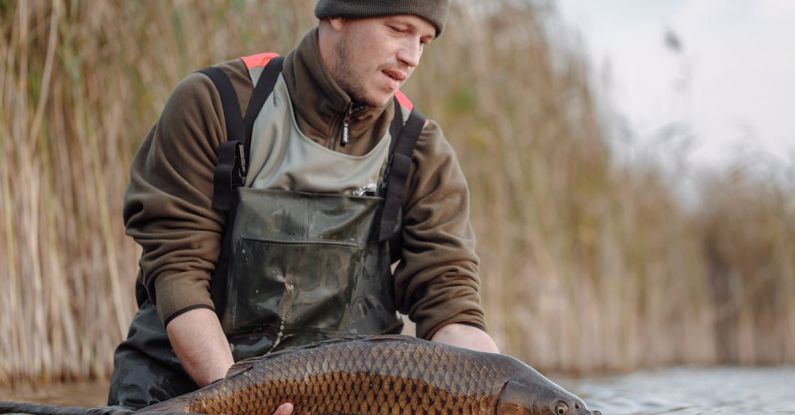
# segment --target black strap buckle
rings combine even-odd
[[[214,188],[212,206],[214,209],[225,212],[230,210],[234,204],[235,191],[239,187],[243,185],[246,175],[246,170],[243,143],[237,140],[233,140],[222,144],[218,153],[218,163],[214,171]]]

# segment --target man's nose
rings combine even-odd
[[[416,67],[419,65],[422,52],[422,47],[420,41],[410,41],[402,46],[398,52],[398,59],[403,62],[408,66],[412,68]]]

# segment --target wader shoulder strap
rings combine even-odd
[[[397,244],[399,244],[399,233],[401,225],[402,206],[405,201],[408,176],[411,165],[411,156],[426,120],[416,109],[412,109],[404,126],[402,122],[402,111],[397,98],[395,98],[395,113],[392,125],[390,127],[390,135],[398,138],[392,142],[390,153],[390,161],[386,175],[385,201],[379,225],[378,242],[390,240],[393,255],[397,254]]]
[[[246,167],[242,144],[242,140],[245,133],[243,121],[237,95],[228,77],[219,67],[210,67],[199,71],[211,79],[220,96],[223,110],[227,136],[227,141],[218,149],[218,161],[214,171],[214,189],[212,203],[213,208],[220,211],[229,211],[232,205],[233,196],[232,191],[243,183]]]
[[[231,211],[235,204],[235,190],[244,183],[247,169],[253,124],[262,107],[271,93],[281,71],[283,58],[277,57],[270,60],[263,70],[258,82],[253,91],[247,107],[245,119],[241,114],[237,95],[229,79],[221,69],[216,67],[207,68],[200,71],[211,79],[219,93],[223,107],[227,136],[227,141],[219,147],[218,162],[214,171],[214,187],[212,207],[217,210],[225,212]]]
[[[225,293],[228,275],[228,253],[224,252],[230,244],[231,236],[231,224],[234,223],[235,207],[238,201],[236,189],[244,184],[247,170],[253,123],[267,99],[270,95],[281,71],[283,58],[274,56],[266,65],[253,91],[248,104],[245,117],[242,117],[238,99],[230,80],[220,68],[212,67],[199,71],[210,77],[219,93],[222,102],[227,135],[227,142],[220,147],[218,155],[218,162],[214,171],[214,186],[212,208],[226,213],[228,226],[226,226],[222,238],[222,251],[212,276],[210,289],[216,312],[220,318],[225,308]]]
[[[245,158],[247,164],[249,160],[253,128],[253,125],[263,106],[271,94],[281,72],[283,65],[284,57],[273,57],[268,63],[263,70],[252,93],[246,112],[244,120],[245,130]]]

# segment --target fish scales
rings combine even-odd
[[[558,387],[523,363],[504,355],[477,352],[403,336],[375,336],[342,341],[329,341],[306,347],[287,350],[241,362],[232,368],[226,378],[192,393],[142,409],[141,412],[184,412],[214,414],[272,414],[280,404],[289,401],[295,404],[294,414],[429,414],[497,414],[501,392],[511,380],[526,378],[529,374],[539,377],[554,387]]]
[[[467,361],[461,362],[459,350],[439,348],[413,342],[346,342],[296,352],[277,359],[266,359],[260,364],[237,376],[232,376],[224,387],[203,390],[186,403],[185,411],[208,413],[253,413],[276,407],[286,400],[296,402],[296,413],[309,412],[313,414],[334,413],[391,414],[440,413],[479,413],[482,406],[489,408],[501,385],[487,378],[506,377],[500,366],[476,366]]]

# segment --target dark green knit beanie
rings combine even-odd
[[[319,0],[315,9],[315,14],[319,19],[339,17],[358,18],[384,16],[400,14],[409,14],[419,16],[426,19],[435,26],[437,38],[442,32],[447,18],[449,7],[449,0]]]

